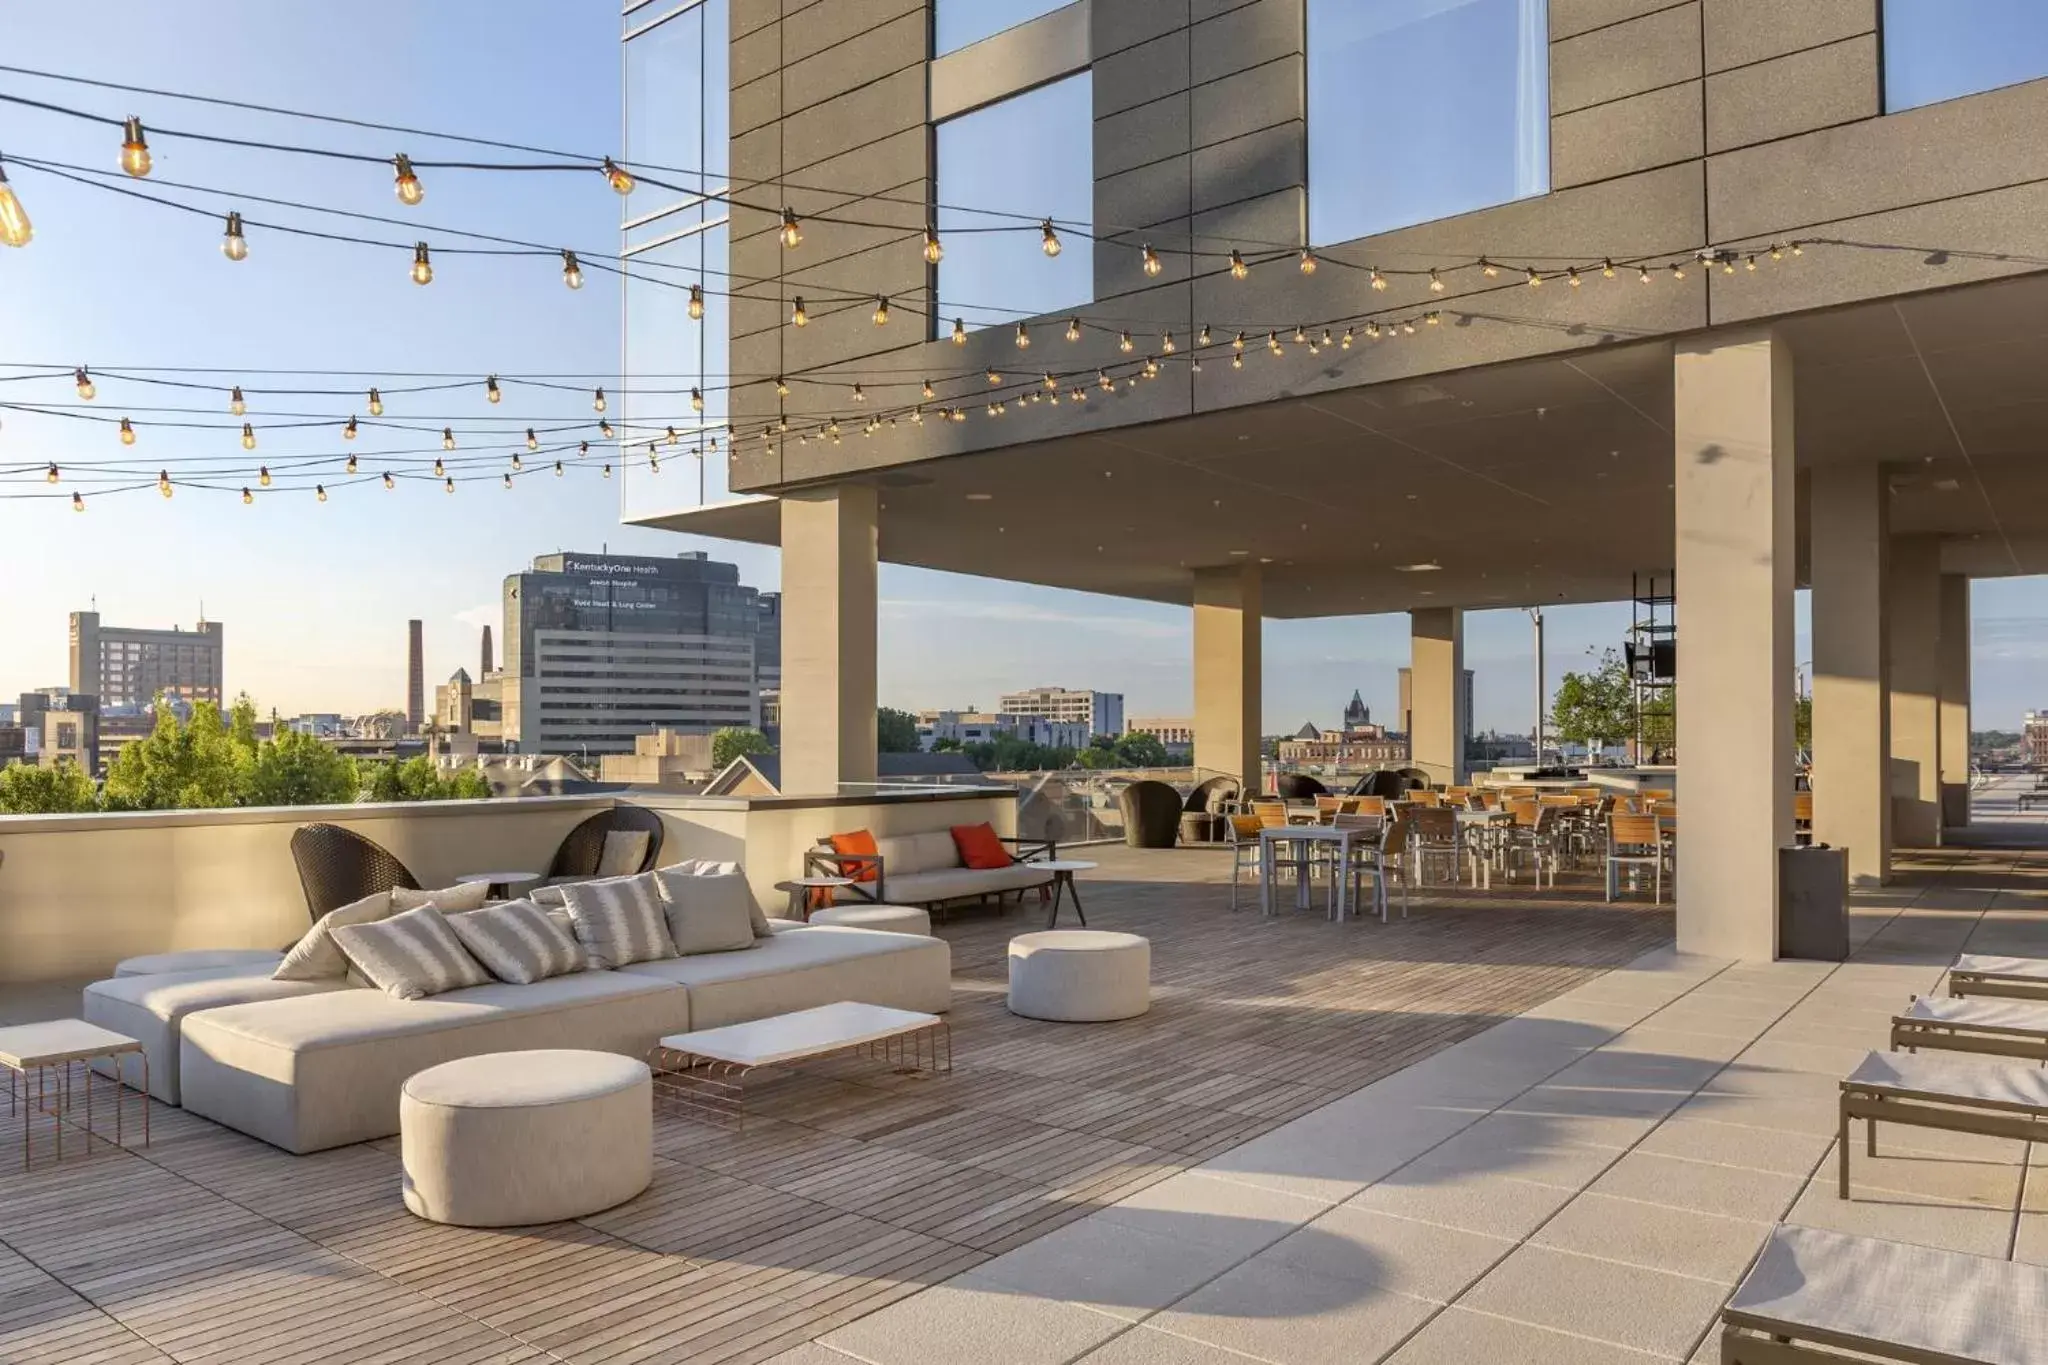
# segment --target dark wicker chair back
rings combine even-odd
[[[1227,805],[1238,800],[1241,785],[1236,778],[1225,776],[1217,776],[1206,780],[1196,786],[1188,795],[1184,804],[1184,811],[1198,813],[1218,813]]]
[[[1276,792],[1283,801],[1304,801],[1329,794],[1327,787],[1317,779],[1303,774],[1290,773],[1279,775],[1276,782]]]
[[[334,824],[318,823],[298,828],[289,841],[312,919],[316,921],[332,910],[378,892],[395,888],[420,889],[421,884],[397,857],[374,842],[346,828]]]
[[[564,838],[549,869],[549,877],[587,877],[596,874],[606,834],[613,831],[646,831],[649,835],[648,846],[641,864],[634,872],[645,872],[655,867],[663,841],[664,829],[658,813],[643,807],[620,805],[584,820]]]
[[[1182,798],[1174,788],[1163,782],[1147,780],[1133,783],[1123,788],[1117,796],[1124,823],[1125,841],[1128,846],[1143,848],[1171,848],[1176,844],[1182,811]]]

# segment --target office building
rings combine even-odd
[[[1086,727],[1086,735],[1120,735],[1124,729],[1124,700],[1122,694],[1048,687],[1002,695],[998,709],[1001,714],[1036,718]]]
[[[576,756],[634,752],[636,737],[664,728],[686,734],[759,724],[763,672],[780,659],[779,614],[774,596],[740,584],[737,566],[694,552],[671,557],[562,553],[536,557],[530,570],[505,578],[503,653],[500,689],[503,740],[519,750]]]
[[[149,706],[160,694],[191,702],[204,701],[224,705],[222,623],[201,619],[194,630],[104,626],[97,610],[70,613],[70,692],[95,697],[103,709]]]
[[[923,747],[928,750],[940,740],[951,740],[963,745],[991,742],[1006,737],[1045,747],[1078,749],[1089,746],[1093,734],[1083,722],[1057,720],[1035,715],[945,710],[928,710],[918,713],[918,731]]]
[[[408,620],[406,727],[407,734],[419,734],[425,720],[425,696],[423,650],[423,622],[418,619]]]
[[[88,774],[100,774],[99,699],[65,688],[52,687],[21,694],[16,711],[23,733],[23,748],[25,760],[50,767],[61,761],[69,761]]]
[[[469,735],[481,741],[495,741],[502,738],[502,673],[491,673],[480,682],[472,679],[466,669],[458,669],[447,682],[436,687],[433,723],[438,736]]]
[[[1459,672],[1459,684],[1455,696],[1459,733],[1468,746],[1475,733],[1473,718],[1474,670],[1464,669]],[[1413,707],[1413,673],[1410,668],[1404,667],[1398,670],[1398,709],[1401,720],[1400,733],[1412,735],[1414,722]],[[1361,700],[1354,693],[1354,701],[1363,709]]]
[[[2048,711],[2027,711],[2024,716],[2022,739],[2022,753],[2028,766],[2035,769],[2048,770]]]
[[[1158,739],[1173,756],[1185,756],[1192,753],[1194,745],[1194,719],[1186,716],[1138,716],[1127,719],[1125,733],[1147,733]]]

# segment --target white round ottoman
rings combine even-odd
[[[815,925],[838,925],[929,937],[931,932],[930,919],[926,910],[914,907],[887,905],[837,905],[812,911],[808,923]]]
[[[1086,930],[1053,930],[1022,935],[1010,941],[1008,953],[1008,1008],[1014,1014],[1042,1020],[1081,1022],[1111,1021],[1143,1015],[1149,1008],[1149,939],[1126,933]]]
[[[639,1194],[651,1182],[652,1080],[645,1062],[611,1053],[576,1050],[537,1050],[486,1054],[444,1063],[414,1074],[403,1086],[400,1110],[404,1202],[413,1213],[432,1221],[472,1227],[520,1226],[568,1220],[610,1208]]]
[[[189,950],[133,957],[119,962],[114,971],[115,977],[124,977],[202,971],[246,971],[251,974],[272,972],[282,960],[282,953],[266,950]]]

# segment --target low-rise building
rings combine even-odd
[[[1095,735],[1121,735],[1124,731],[1124,699],[1122,694],[1054,687],[1041,687],[1001,696],[998,711],[1002,714],[1078,724],[1087,728],[1082,745]]]
[[[1002,712],[930,710],[918,714],[918,730],[921,747],[928,751],[939,741],[950,740],[962,745],[992,742],[998,738],[1009,737],[1044,747],[1078,749],[1088,746],[1093,733],[1084,722]]]
[[[2027,711],[2024,716],[2022,743],[2025,760],[2029,766],[2048,769],[2048,711]]]
[[[1190,717],[1153,716],[1149,717],[1133,717],[1127,720],[1125,733],[1139,733],[1148,734],[1159,740],[1172,755],[1181,756],[1191,753],[1194,742],[1194,720]]]
[[[636,737],[632,755],[606,754],[601,759],[601,780],[607,783],[625,783],[637,786],[696,791],[713,776],[713,735],[663,729]]]

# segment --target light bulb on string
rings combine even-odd
[[[857,381],[852,385],[851,396],[851,401],[856,404],[865,404],[866,398],[862,385]]]
[[[1247,338],[1244,332],[1240,331],[1236,333],[1231,344],[1234,351],[1240,353],[1244,351]]]
[[[259,466],[259,472],[258,481],[261,486],[268,487],[272,484],[272,477],[267,466]]]
[[[872,316],[874,326],[886,326],[890,317],[889,302],[886,296],[877,296]]]
[[[1402,324],[1402,331],[1407,335],[1411,336],[1415,334],[1416,330],[1413,320],[1405,320]]]
[[[1723,274],[1728,275],[1736,274],[1736,259],[1734,253],[1725,253],[1722,259]]]
[[[1308,338],[1304,328],[1301,324],[1298,324],[1294,332],[1293,339],[1296,344],[1303,344],[1307,342]]]
[[[935,398],[935,391],[929,380],[926,379],[921,382],[921,396],[927,400]]]
[[[1615,278],[1617,273],[1615,265],[1611,259],[1603,259],[1602,268],[1601,272],[1604,278],[1609,279]]]
[[[1298,265],[1299,272],[1304,275],[1311,275],[1315,273],[1318,261],[1311,249],[1305,247],[1299,252]]]
[[[705,409],[705,401],[700,388],[692,387],[690,394],[690,402],[693,412],[701,414]]]
[[[1576,266],[1568,267],[1567,274],[1568,286],[1573,289],[1581,288],[1582,282],[1580,271]]]
[[[445,492],[451,495],[455,492],[455,483],[452,477],[447,477],[444,482]]]
[[[75,371],[74,378],[75,387],[78,397],[83,401],[92,401],[96,396],[96,387],[91,378],[87,369],[79,366]]]
[[[1157,376],[1159,368],[1155,359],[1149,356],[1145,360],[1143,366],[1143,374],[1145,378],[1149,379]]]
[[[367,409],[372,417],[378,417],[383,415],[385,409],[378,389],[374,387],[368,390],[367,401]]]
[[[808,325],[808,317],[802,296],[796,296],[793,303],[791,322],[795,327],[802,328]]]
[[[1070,319],[1064,334],[1066,340],[1071,343],[1080,341],[1082,334],[1080,320],[1076,317]]]
[[[244,261],[248,255],[248,247],[243,229],[243,222],[240,213],[231,211],[227,216],[224,236],[221,248],[223,255],[232,262]]]
[[[1048,217],[1041,222],[1041,247],[1044,254],[1049,258],[1058,256],[1062,249],[1061,241],[1054,227],[1052,220]]]
[[[1383,292],[1388,289],[1388,282],[1386,278],[1376,267],[1371,267],[1369,274],[1370,287],[1376,291]]]
[[[1229,269],[1233,278],[1241,281],[1248,277],[1250,270],[1241,253],[1238,249],[1234,248],[1229,252]]]
[[[519,453],[515,452],[511,458],[511,468],[515,471],[519,471],[523,470],[523,458]]]
[[[449,451],[456,449],[456,442],[450,427],[444,427],[441,444],[444,450]]]
[[[604,391],[601,387],[594,389],[592,402],[593,412],[604,413],[608,406]]]
[[[136,443],[137,438],[130,419],[123,417],[119,424],[119,438],[122,444],[132,446]]]
[[[1434,293],[1443,293],[1446,287],[1445,283],[1442,279],[1437,268],[1432,267],[1429,272],[1429,278],[1428,289]]]
[[[564,467],[562,461],[558,460],[554,462],[553,469],[555,476],[559,478],[564,476]]]
[[[33,238],[33,226],[18,197],[7,180],[4,165],[0,165],[0,243],[13,247],[26,247]]]
[[[341,433],[344,440],[353,441],[358,432],[357,419],[352,415],[343,428]]]
[[[254,450],[257,445],[257,439],[251,424],[244,422],[242,430],[241,441],[242,447],[246,450]]]
[[[401,153],[394,157],[395,180],[394,185],[396,195],[400,202],[409,206],[415,206],[422,202],[424,195],[423,185],[414,170],[408,155]]]
[[[395,481],[393,477],[389,472],[385,472],[382,476],[383,487],[388,491],[395,488]]]
[[[967,331],[964,326],[963,318],[956,317],[953,321],[951,332],[951,342],[957,346],[964,345],[967,339]]]
[[[1485,257],[1481,257],[1479,263],[1485,278],[1496,278],[1500,272],[1498,266]]]
[[[1543,277],[1535,267],[1529,267],[1526,271],[1525,279],[1530,288],[1539,288],[1543,282]]]
[[[1049,371],[1042,376],[1042,384],[1046,389],[1056,391],[1058,387],[1058,381]]]
[[[497,377],[493,375],[487,377],[485,386],[487,401],[493,404],[501,403],[502,394]]]
[[[246,485],[241,488],[241,499],[244,505],[253,505],[254,499],[251,491]]]
[[[996,386],[1001,384],[1002,378],[999,372],[991,366],[986,372],[986,378],[988,383],[992,386]]]
[[[694,283],[689,286],[689,298],[687,308],[688,316],[693,320],[702,320],[705,313],[704,293],[702,285]]]
[[[416,285],[425,286],[432,282],[433,274],[428,245],[424,242],[418,242],[415,248],[415,259],[410,270],[410,277]]]
[[[1782,261],[1783,257],[1783,248],[1779,243],[1773,242],[1768,249],[1768,254],[1773,261]]]
[[[1686,273],[1682,264],[1678,262],[1673,262],[1669,267],[1670,272],[1675,280],[1682,280],[1686,278]]]
[[[433,471],[436,477],[440,477],[444,476],[446,472],[444,463],[438,456],[434,463]]]
[[[587,440],[585,441],[580,441],[577,453],[579,458],[587,456],[589,452],[589,444]]]
[[[530,451],[537,451],[539,447],[536,433],[532,427],[526,429],[525,436],[526,448]]]
[[[666,428],[666,440],[668,445],[672,448],[678,446],[680,442],[680,437],[673,425]]]
[[[1352,346],[1355,336],[1353,327],[1347,327],[1340,341],[1340,348],[1344,350],[1349,350]]]
[[[604,157],[600,168],[613,190],[621,196],[629,195],[636,187],[636,180],[626,169],[620,166],[611,157]]]
[[[86,509],[82,496],[75,491],[72,495],[72,507],[75,513],[81,513]]]
[[[242,392],[239,386],[233,386],[231,392],[229,407],[232,415],[241,416],[246,413],[246,403]]]
[[[328,499],[328,495],[323,484],[316,484],[316,498],[318,502],[325,503]]]
[[[167,470],[160,470],[157,482],[158,491],[167,500],[173,496],[173,486],[169,476]]]
[[[1755,272],[1758,268],[1757,260],[1755,255],[1752,253],[1745,256],[1745,267],[1748,272]]]
[[[1105,370],[1098,369],[1098,386],[1105,392],[1114,392],[1114,383],[1107,374]]]
[[[607,419],[600,419],[599,428],[601,438],[607,440],[613,439],[614,431]]]
[[[564,249],[561,253],[563,264],[563,281],[566,287],[572,290],[581,290],[584,280],[579,261],[574,250]]]
[[[1326,328],[1322,330],[1320,346],[1327,347],[1333,344],[1333,336],[1330,329]]]
[[[774,381],[776,392],[779,397],[786,397],[790,391],[785,377],[778,375]]]
[[[1026,324],[1019,322],[1016,326],[1014,338],[1014,344],[1017,349],[1028,349],[1031,343],[1029,332]]]
[[[1639,282],[1647,286],[1653,282],[1653,277],[1646,264],[1639,268]]]
[[[612,476],[612,468],[611,464],[607,463],[603,465],[602,475],[604,479],[609,480]]]
[[[153,165],[142,123],[138,117],[130,116],[124,122],[124,138],[119,159],[120,166],[131,177],[141,178],[149,175]]]
[[[354,475],[358,469],[358,461],[352,453],[347,459],[345,463],[345,474]]]
[[[785,249],[795,249],[803,240],[799,222],[792,208],[786,206],[782,213],[782,224],[780,230],[780,241]]]
[[[1209,324],[1204,323],[1199,333],[1197,344],[1202,347],[1206,347],[1212,344],[1212,332]]]
[[[1148,243],[1143,246],[1142,270],[1148,276],[1156,277],[1163,271],[1163,264],[1153,248]]]
[[[48,484],[55,485],[60,481],[60,469],[54,462],[48,465],[45,477]]]
[[[927,225],[924,231],[923,258],[929,264],[937,265],[943,258],[943,247],[935,226]]]
[[[1432,327],[1440,325],[1441,321],[1440,313],[1434,310],[1425,314],[1424,319],[1425,324]]]
[[[1134,341],[1130,332],[1126,330],[1120,333],[1118,348],[1122,353],[1131,353],[1134,349]]]
[[[1176,352],[1177,348],[1171,333],[1162,333],[1161,348],[1163,354],[1172,354]]]

